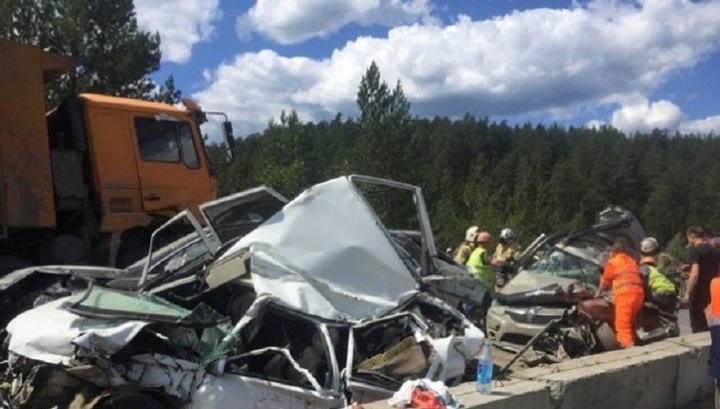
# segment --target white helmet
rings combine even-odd
[[[515,239],[516,236],[513,230],[509,228],[503,228],[499,236],[500,238],[504,240],[508,240]]]
[[[641,242],[641,252],[644,253],[651,253],[657,250],[660,246],[657,240],[653,237],[645,237]]]
[[[480,228],[477,226],[471,226],[466,230],[465,241],[472,242],[474,242],[475,238],[475,236]]]

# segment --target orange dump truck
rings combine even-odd
[[[199,125],[206,120],[206,113],[191,101],[184,99],[185,109],[154,102],[92,94],[83,94],[66,99],[56,108],[46,113],[43,86],[77,66],[73,59],[44,51],[36,47],[0,39],[0,275],[21,267],[39,264],[88,264],[124,266],[146,254],[149,237],[154,228],[182,210],[215,198],[217,184],[211,170]],[[226,119],[223,128],[227,145],[233,146],[232,128]]]

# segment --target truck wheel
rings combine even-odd
[[[8,274],[16,270],[17,270],[29,267],[33,265],[30,261],[14,256],[6,255],[0,255],[0,277]]]
[[[38,250],[38,259],[41,264],[78,264],[87,260],[84,241],[78,236],[71,234],[62,234],[51,238],[41,245]]]
[[[65,106],[69,123],[71,137],[74,148],[82,152],[87,151],[88,147],[84,117],[83,114],[82,103],[80,99],[76,97],[71,97],[66,99],[63,103]]]
[[[115,262],[117,268],[126,268],[133,264],[139,260],[145,258],[148,252],[148,247],[137,247],[126,250],[123,250],[117,257],[116,264]]]
[[[148,395],[136,392],[119,392],[121,393],[114,394],[103,400],[93,407],[93,409],[137,409],[141,408],[146,409],[167,409],[164,405]]]
[[[147,256],[149,248],[151,234],[152,232],[150,229],[142,227],[136,227],[125,231],[121,237],[121,243],[119,247],[115,262],[115,266],[119,268],[125,268],[139,260]]]

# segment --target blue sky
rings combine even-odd
[[[160,32],[162,43],[162,68],[152,77],[161,83],[171,73],[185,96],[196,98],[205,109],[226,112],[233,121],[238,137],[263,130],[271,118],[279,118],[281,111],[295,109],[303,122],[330,119],[338,112],[356,118],[355,98],[360,78],[371,61],[377,62],[384,80],[391,85],[400,79],[414,115],[459,117],[467,113],[515,123],[525,122],[582,126],[610,125],[629,133],[659,128],[689,132],[720,132],[720,0],[573,0],[257,0],[253,1],[209,0],[135,0],[138,22],[142,29]]]

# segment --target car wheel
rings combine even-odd
[[[114,394],[105,399],[104,399],[94,406],[94,409],[137,409],[141,408],[146,409],[168,409],[162,403],[151,397],[142,393],[136,392],[119,392],[121,393]]]

